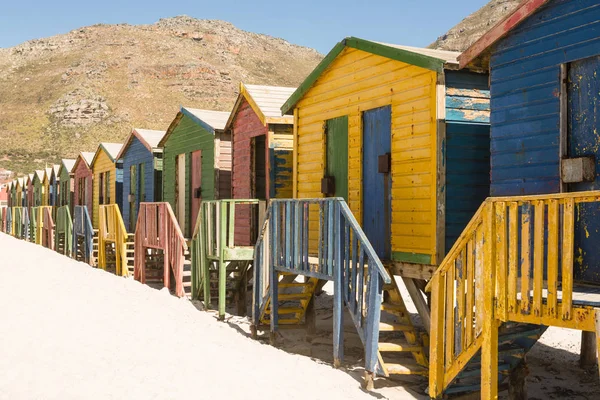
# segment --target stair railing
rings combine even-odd
[[[94,231],[90,216],[87,207],[79,205],[74,207],[73,228],[73,256],[77,258],[81,252],[83,255],[83,261],[91,265],[93,261],[93,243]],[[78,247],[82,245],[82,250]]]
[[[14,220],[13,226],[14,226],[16,234],[15,236],[30,242],[30,218],[29,209],[26,207],[15,207],[13,216]]]
[[[2,232],[6,233],[7,228],[6,227],[6,211],[8,207],[3,206],[1,207],[0,208],[0,232]]]
[[[343,306],[347,307],[365,347],[365,368],[369,374],[382,373],[378,349],[380,317],[384,283],[391,283],[391,278],[343,198],[271,200],[261,234],[256,244],[254,266],[253,325],[258,328],[261,316],[269,298],[271,303],[270,322],[271,333],[278,329],[278,282],[280,273],[289,273],[334,281],[334,364],[339,365],[343,359]]]
[[[52,206],[40,206],[41,232],[41,245],[49,249],[54,250],[55,246],[54,238],[55,232],[55,225],[53,215],[54,211]]]
[[[72,255],[73,243],[73,221],[71,217],[69,206],[67,204],[66,206],[58,207],[56,211],[55,243],[55,249],[60,252],[59,243],[62,243],[62,254],[69,257]]]
[[[15,236],[15,233],[13,221],[13,207],[10,207],[6,209],[5,221],[6,219],[6,228],[5,233]]]
[[[129,274],[127,267],[126,251],[127,233],[118,205],[115,204],[99,205],[98,251],[98,267],[106,270],[107,266],[106,257],[106,244],[110,243],[114,244],[116,257],[115,264],[115,274],[119,276],[128,276]]]
[[[211,305],[210,268],[218,270],[219,291],[218,306],[219,319],[225,317],[227,289],[227,263],[236,260],[245,260],[252,261],[254,257],[254,245],[247,246],[236,243],[236,222],[243,216],[249,227],[254,214],[260,221],[264,202],[257,199],[229,199],[225,200],[202,201],[195,225],[192,241],[192,298],[199,298],[202,294],[206,308]]]
[[[170,273],[172,270],[175,281],[175,294],[180,297],[185,297],[185,292],[183,286],[183,270],[186,252],[188,248],[185,239],[170,205],[168,202],[157,202],[153,203],[141,202],[139,208],[135,236],[134,271],[134,279],[146,284],[146,256],[148,249],[158,249],[163,251],[164,260],[163,277],[164,287],[170,288]]]
[[[31,207],[29,217],[29,237],[30,241],[37,244],[41,244],[41,232],[42,222],[40,208],[39,206],[37,207]]]
[[[482,365],[491,365],[482,369],[482,398],[497,391],[497,367],[498,327],[501,322],[510,321],[550,326],[560,326],[583,329],[585,324],[593,324],[594,316],[575,315],[572,303],[575,217],[578,204],[600,202],[600,192],[580,192],[573,193],[497,198],[487,198],[441,264],[426,289],[432,292],[432,315],[430,361],[430,397],[437,398],[476,353],[482,347]]]

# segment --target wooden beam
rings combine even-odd
[[[388,266],[390,272],[395,275],[405,278],[409,278],[427,280],[431,280],[436,271],[438,267],[436,265],[424,264],[417,264],[401,262],[393,262]]]
[[[579,361],[580,367],[585,368],[592,367],[596,363],[597,359],[597,355],[596,332],[581,331],[581,336],[580,359]]]
[[[428,334],[430,333],[431,317],[430,310],[425,300],[421,291],[417,287],[415,281],[411,278],[406,278],[404,277],[402,278],[412,300],[422,320],[423,325]]]

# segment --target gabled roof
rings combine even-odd
[[[105,153],[113,163],[116,162],[118,154],[119,154],[124,144],[116,143],[100,143],[96,151],[92,160],[89,164],[90,168],[92,167],[101,151]]]
[[[30,182],[34,182],[33,181],[35,174],[33,173],[31,173],[26,176],[26,182],[27,186]]]
[[[53,167],[49,167],[51,168],[45,168],[44,172],[44,178],[47,178],[49,181],[51,177],[53,172]]]
[[[56,180],[59,175],[60,165],[56,164],[57,165],[53,165],[51,169],[50,179],[48,180],[52,181]]]
[[[75,161],[75,162],[71,171],[75,171],[78,167],[79,163],[81,162],[85,163],[86,168],[91,169],[91,164],[94,158],[95,154],[96,153],[90,152],[80,152],[78,156]]]
[[[62,159],[61,162],[58,173],[60,175],[62,171],[63,167],[64,168],[69,172],[67,173],[71,173],[75,165],[76,160],[74,159]]]
[[[45,170],[36,170],[34,176],[33,180],[37,179],[36,178],[41,182],[43,182],[45,174]]]
[[[516,27],[533,14],[541,7],[552,0],[524,0],[513,12],[500,21],[472,45],[459,56],[459,60],[460,68],[471,67],[475,61],[489,51],[491,47]],[[489,60],[487,59],[479,64],[481,68],[486,68]]]
[[[285,102],[296,90],[296,88],[271,86],[251,85],[247,85],[240,81],[240,91],[235,104],[227,122],[226,129],[230,128],[234,118],[240,105],[244,99],[249,103],[255,113],[264,125],[269,124],[293,124],[293,116],[282,115],[281,108]]]
[[[20,186],[22,188],[24,184],[25,183],[24,178],[18,178],[17,181],[18,186]]]
[[[116,158],[118,160],[122,158],[127,150],[131,144],[134,137],[137,137],[140,142],[151,152],[155,151],[159,146],[158,146],[160,142],[165,135],[167,131],[151,130],[134,128],[129,134]]]
[[[177,115],[170,125],[162,139],[160,141],[157,147],[164,147],[166,142],[180,122],[184,115],[191,119],[196,123],[203,127],[206,130],[214,134],[217,131],[223,131],[226,123],[229,116],[229,112],[216,111],[181,107],[181,108]]]
[[[460,53],[441,50],[426,49],[399,45],[376,42],[353,37],[348,37],[339,42],[326,56],[283,105],[281,108],[283,114],[290,114],[299,100],[304,96],[322,74],[345,48],[353,48],[405,63],[434,71],[441,72],[445,69],[458,69],[458,63],[457,59]]]

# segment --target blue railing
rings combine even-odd
[[[93,252],[93,239],[94,233],[92,223],[86,206],[74,206],[73,231],[73,256],[80,261],[90,264],[92,260]],[[80,243],[80,237],[81,239],[81,245]],[[81,246],[84,248],[78,248]]]
[[[258,328],[261,318],[270,299],[270,331],[275,332],[278,328],[278,287],[279,273],[297,274],[334,282],[334,364],[339,365],[343,358],[343,307],[347,306],[365,348],[365,369],[370,372],[382,372],[378,357],[379,324],[384,283],[392,283],[390,277],[344,199],[340,198],[321,199],[272,200],[267,210],[265,222],[255,247],[253,309],[253,325]]]

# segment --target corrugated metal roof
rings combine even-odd
[[[229,112],[216,111],[200,109],[196,109],[184,107],[181,107],[211,127],[215,130],[222,130],[224,129],[230,114]]]
[[[281,107],[296,90],[296,88],[271,86],[249,85],[244,84],[247,91],[266,118],[282,118]],[[293,116],[284,116],[287,120],[289,118],[289,123],[293,123]]]
[[[67,170],[67,171],[71,172],[75,164],[76,160],[72,159],[62,159],[62,164]]]
[[[439,59],[447,63],[454,64],[458,64],[458,58],[461,53],[459,52],[423,48],[408,46],[392,44],[380,42],[375,42],[382,45],[423,55]]]
[[[123,145],[122,143],[101,143],[101,145],[112,159],[115,160],[121,149]]]
[[[94,157],[95,153],[91,152],[81,152],[80,154],[84,160],[87,164],[88,168],[89,167]]]
[[[166,133],[166,131],[153,130],[143,129],[139,129],[135,128],[134,130],[153,148],[156,148]]]

